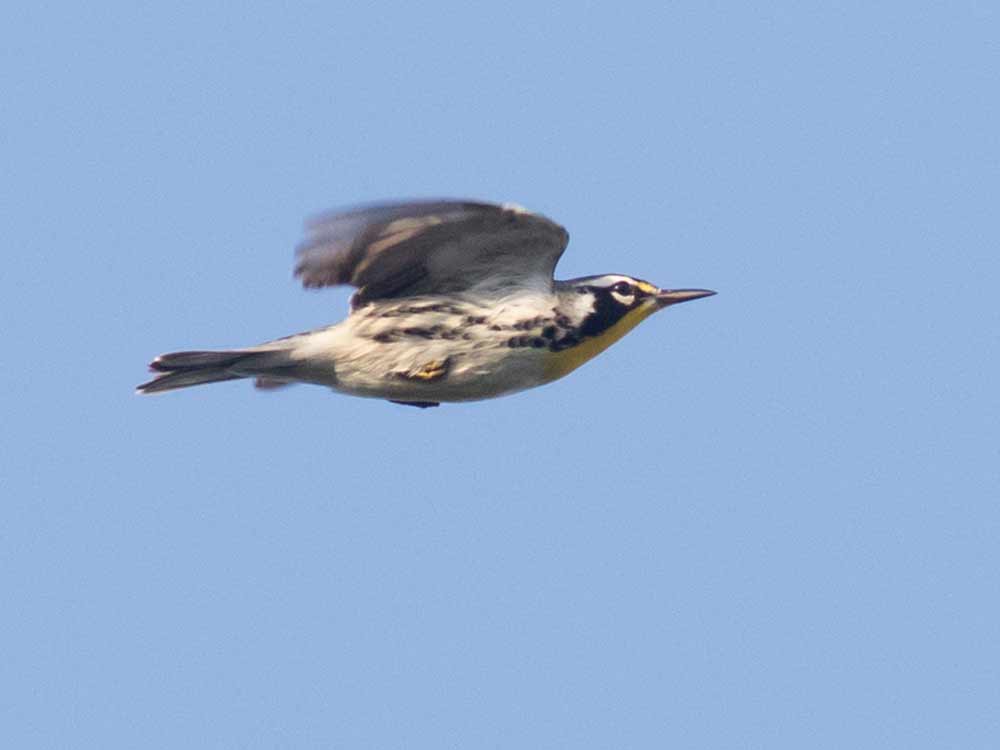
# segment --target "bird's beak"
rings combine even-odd
[[[715,295],[716,291],[701,289],[682,289],[680,290],[660,290],[656,296],[656,301],[660,308],[705,297]]]

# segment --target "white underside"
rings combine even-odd
[[[372,335],[406,328],[457,327],[463,316],[430,312],[386,318],[365,314],[364,307],[336,325],[263,346],[289,347],[293,357],[302,362],[302,370],[295,379],[327,386],[349,395],[406,401],[452,402],[486,399],[545,384],[543,360],[549,353],[547,349],[527,347],[510,348],[506,341],[520,332],[509,330],[514,323],[541,314],[550,314],[557,300],[552,294],[522,294],[484,306],[468,307],[468,314],[486,317],[486,322],[462,329],[472,338],[443,339],[408,336],[386,343],[374,342]],[[419,372],[430,364],[448,362],[446,375],[424,382],[404,375]],[[428,300],[409,298],[407,304],[417,306]],[[490,325],[502,325],[503,331],[491,331]]]

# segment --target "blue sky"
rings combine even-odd
[[[11,747],[451,748],[994,747],[1000,728],[1000,500],[997,201],[1000,154],[998,11],[991,3],[696,3],[660,5],[425,4],[57,4],[8,11],[0,54],[5,96],[0,194],[8,268],[0,300],[7,351],[2,412],[0,578],[4,595],[1,722]],[[291,278],[291,253],[306,214],[365,200],[443,195],[516,201],[564,222],[573,237],[558,276],[622,271],[667,286],[712,287],[720,295],[664,312],[565,381],[503,400],[420,411],[304,387],[264,395],[239,382],[144,399],[131,393],[154,354],[182,348],[240,346],[339,320],[347,291],[302,292]]]

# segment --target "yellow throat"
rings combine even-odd
[[[561,351],[548,354],[544,362],[543,374],[547,382],[563,377],[602,352],[620,339],[659,308],[653,303],[649,303],[630,311],[620,320],[599,334],[585,339],[576,345]]]

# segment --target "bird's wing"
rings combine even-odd
[[[424,201],[380,204],[320,216],[307,223],[307,238],[298,246],[295,273],[307,288],[346,284],[359,288],[351,303],[355,307],[374,299],[463,291],[473,287],[502,289],[526,285],[551,285],[554,268],[568,241],[567,230],[550,220],[515,206],[459,201]]]

